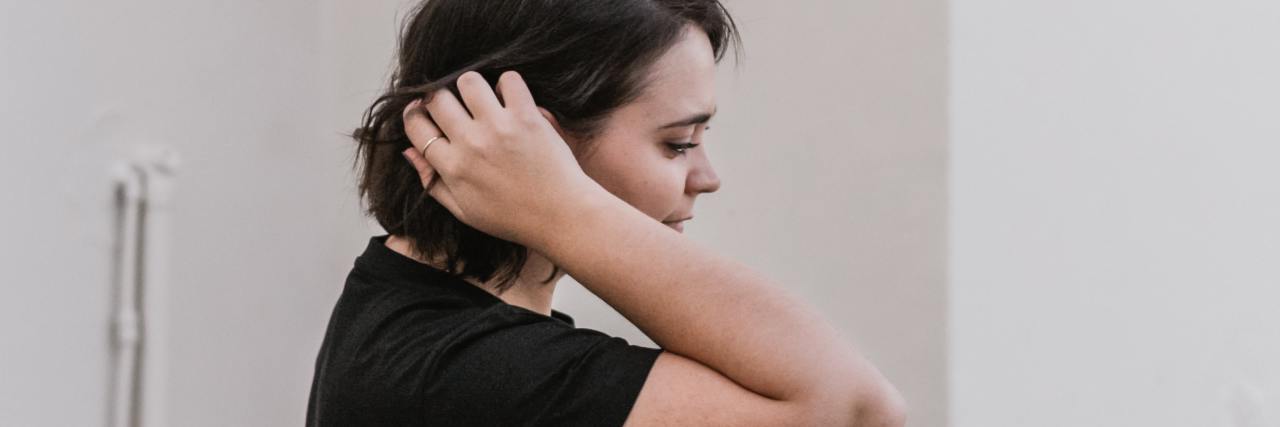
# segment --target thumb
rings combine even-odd
[[[431,186],[438,177],[435,170],[416,148],[411,147],[402,152],[402,153],[414,168],[418,171],[422,185],[425,190],[430,191]]]
[[[417,170],[422,178],[423,186],[426,192],[457,217],[461,219],[463,216],[459,206],[446,184],[434,170],[426,159],[416,150],[412,148],[406,150],[402,153]]]

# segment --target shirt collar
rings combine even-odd
[[[435,268],[398,253],[385,245],[390,234],[372,236],[365,250],[355,261],[355,267],[390,281],[403,284],[437,284],[458,290],[471,300],[485,306],[495,304],[509,305],[498,297],[447,272]],[[552,308],[551,317],[573,326],[575,319],[564,313]],[[541,316],[542,314],[512,304],[511,307]]]

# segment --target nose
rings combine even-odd
[[[691,195],[696,195],[702,193],[711,193],[716,191],[721,187],[721,182],[710,162],[706,149],[705,143],[696,151],[696,161],[690,172],[687,182],[687,186],[686,191]]]

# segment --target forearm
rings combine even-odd
[[[688,239],[605,192],[607,197],[594,197],[584,206],[576,206],[538,239],[537,249],[626,317],[664,349],[701,362],[756,393],[779,400],[830,399],[831,404],[843,404],[855,396],[872,396],[884,380],[817,311],[753,270]]]

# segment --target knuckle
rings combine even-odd
[[[449,177],[450,180],[454,179],[451,169],[443,164],[437,164],[433,166],[433,174],[436,175],[434,179],[440,179],[445,176]]]
[[[438,133],[441,137],[449,139],[449,142],[462,141],[466,141],[470,139],[473,133],[471,130],[465,127],[459,127],[454,129],[450,129],[450,132],[447,134],[442,131]]]
[[[517,128],[514,123],[508,120],[497,120],[493,125],[493,131],[498,137],[507,138],[517,135]]]
[[[518,117],[523,125],[532,127],[541,123],[541,121],[545,120],[539,112],[535,110],[524,110],[518,113]]]
[[[433,166],[438,173],[452,177],[456,177],[457,173],[456,167],[453,162],[447,161],[443,161]]]

